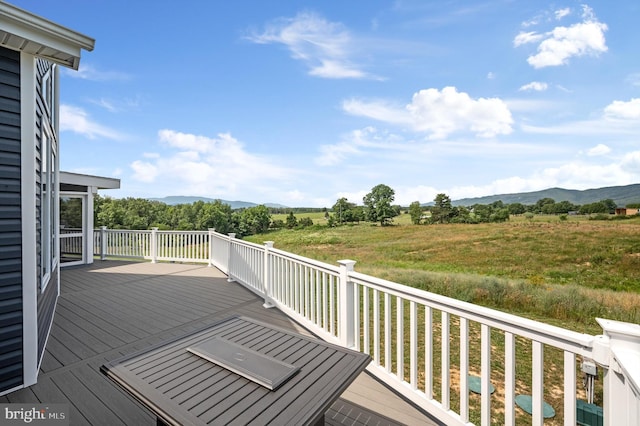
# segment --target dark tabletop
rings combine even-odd
[[[156,414],[157,418],[168,424],[218,424],[293,425],[316,424],[331,405],[367,366],[370,360],[368,355],[357,352],[313,338],[263,324],[247,317],[231,317],[197,332],[152,347],[102,366],[101,371],[126,390]],[[190,352],[186,348],[197,346],[214,338],[219,342],[229,341],[250,351],[296,367],[300,370],[274,391],[266,387]]]

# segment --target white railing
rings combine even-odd
[[[204,263],[210,263],[211,255],[210,238],[212,231],[161,231],[156,228],[149,230],[116,230],[104,227],[94,231],[94,253],[102,259],[109,257],[126,258],[136,258],[149,260],[153,262],[164,261]]]
[[[324,339],[370,354],[373,360],[368,370],[388,385],[447,424],[519,424],[523,421],[537,425],[544,423],[546,400],[557,402],[553,409],[564,425],[577,425],[577,395],[583,379],[578,376],[580,361],[593,360],[604,370],[603,391],[604,425],[636,425],[640,414],[640,325],[598,319],[604,335],[590,336],[438,295],[356,272],[353,261],[345,260],[334,266],[278,250],[268,241],[264,246],[235,239],[234,234],[224,235],[208,230],[206,239],[189,239],[190,232],[180,232],[182,243],[191,247],[185,251],[174,250],[172,256],[159,258],[160,249],[149,248],[142,257],[159,260],[205,261],[226,273],[230,281],[236,281],[263,297],[267,307],[276,307]],[[102,229],[109,255],[124,256],[120,253],[139,253],[131,248],[117,248],[118,243],[146,246],[134,231],[114,231]],[[516,407],[517,396],[530,394],[531,418]],[[149,242],[162,241],[158,234],[177,241],[173,233],[154,230],[145,231]],[[208,259],[202,259],[200,253],[208,253]],[[475,388],[475,380],[479,380],[479,390]]]

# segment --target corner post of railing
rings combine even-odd
[[[603,394],[603,412],[605,425],[620,425],[624,426],[637,425],[637,415],[640,411],[640,324],[635,324],[598,318],[595,319],[603,329],[603,336],[596,336],[603,341],[594,345],[594,360],[604,367]]]
[[[159,228],[157,227],[152,227],[151,240],[151,248],[150,246],[151,251],[150,256],[151,254],[151,262],[153,263],[157,263],[158,243],[157,232]]]
[[[350,280],[349,273],[354,270],[355,261],[346,259],[338,261],[340,268],[338,308],[338,322],[339,338],[343,346],[350,348],[355,346],[355,337],[354,287],[354,283]]]
[[[264,302],[263,307],[267,308],[271,308],[275,307],[272,297],[271,265],[270,262],[270,251],[274,245],[274,241],[266,241],[264,244],[263,278],[264,294]]]
[[[100,259],[102,260],[106,260],[107,254],[107,226],[101,226],[100,231]]]
[[[228,236],[228,251],[227,268],[228,282],[233,282],[235,281],[232,276],[233,253],[233,240],[237,234],[233,233],[229,233]]]
[[[208,228],[208,243],[209,247],[208,252],[208,267],[212,267],[213,265],[212,260],[213,262],[214,238],[215,228]]]

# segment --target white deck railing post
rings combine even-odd
[[[213,252],[214,240],[215,228],[208,228],[208,232],[209,232],[208,236],[209,240],[208,241],[209,245],[208,258],[208,266],[211,267],[213,266]]]
[[[263,273],[264,297],[264,302],[263,306],[266,308],[271,308],[275,306],[272,299],[271,267],[270,260],[270,249],[272,249],[274,245],[274,241],[266,241],[264,244],[265,250],[264,250]]]
[[[627,426],[636,425],[640,414],[640,325],[597,318],[598,322],[604,331],[600,353],[596,353],[595,361],[604,366],[604,379],[603,412],[605,425],[618,425]],[[605,358],[608,351],[608,359]]]
[[[101,226],[100,231],[100,258],[101,260],[105,260],[107,256],[107,227],[105,226]]]
[[[232,276],[233,251],[233,245],[232,240],[235,238],[236,234],[234,233],[229,233],[228,236],[228,251],[227,268],[228,282],[234,282],[235,280]]]
[[[152,228],[151,239],[151,246],[150,248],[151,252],[150,254],[152,263],[157,263],[158,243],[157,232],[159,228],[155,227]]]
[[[348,274],[354,270],[355,261],[351,260],[341,260],[337,262],[340,266],[339,294],[338,301],[339,305],[338,310],[338,323],[339,337],[343,346],[350,348],[354,347],[355,342],[354,303],[354,285]]]

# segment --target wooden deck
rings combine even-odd
[[[92,265],[63,269],[61,276],[61,293],[37,384],[2,397],[0,403],[68,403],[70,410],[70,424],[75,425],[155,425],[155,419],[151,413],[101,374],[99,369],[104,363],[149,346],[203,327],[234,314],[240,314],[284,328],[310,334],[278,310],[263,308],[261,299],[239,285],[227,282],[226,276],[214,268],[199,265],[134,263],[114,261],[98,261]],[[438,423],[399,397],[366,373],[362,373],[324,417],[328,425],[381,425],[388,424],[433,425]]]

